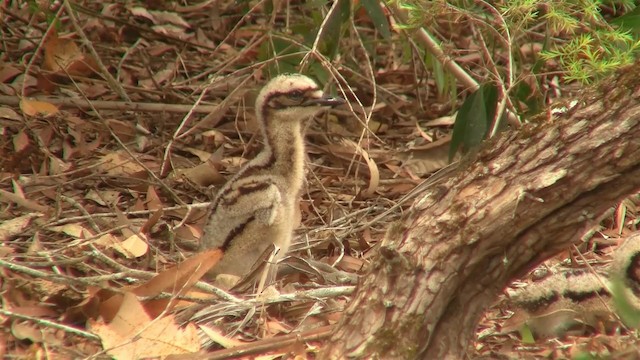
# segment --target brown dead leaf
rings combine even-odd
[[[157,45],[152,45],[147,48],[147,51],[150,56],[154,57],[158,57],[167,52],[174,51],[175,51],[175,46],[167,44],[155,44]]]
[[[194,37],[192,34],[187,34],[184,28],[170,24],[165,24],[161,25],[156,25],[151,27],[153,31],[158,34],[172,36],[178,38],[182,40],[189,41]]]
[[[56,232],[65,234],[78,239],[83,238],[88,238],[93,236],[92,231],[77,223],[72,223],[70,224],[66,224],[61,226],[49,227],[48,230]]]
[[[143,87],[149,89],[155,89],[159,85],[164,85],[170,82],[175,76],[176,70],[171,66],[170,68],[161,70],[154,73],[152,78],[148,79],[140,80],[139,85]]]
[[[216,168],[210,161],[206,161],[194,167],[186,169],[180,169],[175,171],[175,176],[182,176],[191,182],[200,186],[204,187],[215,184],[219,184],[224,183],[225,179],[219,172]]]
[[[162,208],[153,212],[152,216],[150,216],[148,220],[144,223],[140,230],[141,233],[150,233],[152,229],[158,222],[161,218],[164,213],[163,209]]]
[[[107,119],[106,122],[107,126],[124,142],[128,142],[134,139],[136,134],[136,130],[134,125],[130,122],[126,122],[114,119]]]
[[[3,63],[0,67],[0,83],[7,83],[9,82],[16,77],[24,72],[24,71],[12,65],[7,63]]]
[[[35,343],[39,343],[43,342],[52,345],[57,345],[61,344],[61,340],[55,336],[55,333],[49,329],[49,330],[43,328],[33,323],[29,322],[21,322],[15,321],[11,326],[11,331],[13,335],[17,338],[21,340],[27,339]]]
[[[91,331],[100,337],[104,350],[110,355],[118,359],[137,359],[149,357],[163,357],[173,354],[181,354],[192,353],[200,350],[199,340],[197,330],[193,324],[188,324],[183,330],[177,325],[173,316],[167,316],[153,320],[146,312],[142,305],[133,293],[125,292],[121,306],[114,318],[110,323],[99,320],[95,321],[90,319],[87,324]]]
[[[445,137],[424,145],[414,146],[411,150],[397,154],[398,159],[402,161],[410,172],[420,177],[434,172],[443,168],[449,164],[449,147],[451,136],[445,136]]]
[[[95,245],[104,246],[105,248],[109,248],[113,246],[117,243],[118,243],[118,240],[114,235],[110,234],[105,234],[101,236],[94,242]]]
[[[97,307],[99,316],[106,322],[111,322],[115,317],[120,309],[121,309],[124,298],[123,294],[119,293],[112,294],[105,294],[104,298],[96,298]]]
[[[32,317],[50,317],[52,318],[58,315],[57,311],[54,310],[52,306],[48,306],[43,303],[38,303],[40,304],[29,306],[20,306],[11,308],[11,312],[17,314],[24,315]],[[52,289],[51,294],[53,294],[57,291],[53,290]],[[61,286],[58,288],[62,287],[67,288],[65,286]]]
[[[22,233],[30,224],[32,219],[33,219],[41,215],[37,214],[31,213],[14,218],[6,221],[0,222],[0,242],[4,242],[17,235]]]
[[[84,199],[91,200],[102,206],[109,206],[117,204],[117,202],[121,194],[120,191],[114,190],[102,190],[90,189],[84,197]]]
[[[145,169],[132,159],[124,152],[119,151],[107,154],[103,156],[99,165],[98,164],[98,169],[110,176],[142,178],[146,178],[146,173]]]
[[[131,289],[132,293],[141,296],[156,296],[163,292],[168,292],[179,295],[184,293],[210,269],[218,262],[222,255],[221,250],[216,249],[198,253],[172,268],[160,273],[146,283],[135,288]]]
[[[455,115],[448,115],[450,116],[445,116],[435,119],[429,121],[424,124],[425,127],[447,126],[453,126],[455,122]]]
[[[24,119],[19,114],[12,109],[8,107],[0,106],[0,119],[7,119],[17,121],[21,121]]]
[[[194,226],[188,224],[184,224],[184,225],[174,230],[177,238],[183,240],[199,240],[202,236],[202,227]]]
[[[158,295],[163,292],[167,292],[179,295],[183,295],[213,266],[218,262],[221,256],[221,250],[210,250],[192,257],[186,260],[182,263],[170,269],[160,273],[146,283],[136,287],[124,288],[134,294],[140,296],[150,297]],[[87,302],[92,309],[83,309],[83,313],[95,313],[95,310],[90,310],[97,308],[100,316],[108,322],[115,317],[123,305],[124,299],[122,293],[109,293],[108,295],[97,298]],[[165,311],[173,308],[179,303],[173,299],[156,299],[144,301],[144,308],[147,314],[153,318],[157,317]],[[202,298],[201,294],[194,294],[190,293],[191,296]]]
[[[52,34],[47,40],[44,46],[44,61],[43,68],[55,72],[61,72],[69,67],[72,63],[81,59],[82,57],[82,53],[73,40],[59,38],[56,34]]]
[[[374,195],[379,185],[380,177],[379,171],[378,167],[376,163],[369,155],[367,151],[363,149],[360,145],[350,140],[346,139],[341,139],[344,146],[350,147],[365,160],[369,169],[370,177],[368,186],[366,190],[362,191],[360,195],[364,198],[368,198]]]
[[[148,188],[146,196],[146,201],[147,199],[146,205],[149,210],[160,210],[163,208],[163,204],[154,187],[150,185]]]
[[[180,16],[176,13],[164,11],[158,11],[150,10],[149,13],[152,14],[158,24],[167,23],[179,26],[188,29],[192,26]]]
[[[55,33],[47,38],[44,48],[44,61],[43,68],[54,72],[58,75],[68,75],[88,76],[92,75],[98,67],[96,61],[88,55],[83,54],[73,40],[65,38],[59,38]]]
[[[20,108],[25,115],[30,116],[43,115],[41,116],[48,117],[54,115],[60,110],[54,105],[50,103],[42,101],[31,100],[24,98],[20,100]]]
[[[215,343],[221,346],[226,349],[244,345],[247,343],[245,342],[239,341],[225,336],[222,330],[204,325],[198,325],[201,330]]]
[[[137,258],[146,254],[148,250],[148,246],[147,242],[143,239],[144,235],[142,234],[133,234],[121,243],[117,243],[113,245],[113,249],[129,259]]]

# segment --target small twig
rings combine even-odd
[[[43,279],[56,283],[67,285],[72,284],[88,286],[96,286],[100,287],[101,282],[126,279],[130,282],[136,282],[141,280],[139,279],[147,280],[157,275],[156,273],[149,272],[127,268],[117,263],[113,264],[110,260],[108,265],[124,270],[122,271],[106,275],[83,277],[71,277],[63,275],[53,274],[33,269],[16,263],[10,262],[0,259],[0,267],[6,268],[12,271],[22,273],[36,278]],[[207,292],[213,294],[219,298],[232,303],[241,303],[243,300],[211,285],[201,281],[195,284],[196,288]],[[106,260],[103,254],[99,259]]]
[[[83,44],[89,51],[100,71],[102,75],[110,86],[112,90],[116,92],[120,97],[122,99],[126,101],[130,101],[130,99],[123,87],[116,81],[102,62],[100,56],[86,36],[75,15],[75,12],[71,4],[68,0],[63,0],[64,7],[75,30]]]
[[[448,70],[466,87],[472,92],[476,91],[480,87],[476,80],[472,77],[449,56],[441,48],[436,39],[423,28],[421,26],[416,32],[416,36],[429,52],[433,54],[444,67]],[[406,23],[408,20],[407,12],[399,7],[399,3],[390,3],[389,7],[395,16],[403,22]]]
[[[174,132],[172,138],[166,146],[160,171],[160,176],[165,177],[169,171],[170,167],[169,168],[170,163],[169,159],[174,142],[188,135],[198,127],[197,125],[188,130],[183,132],[183,128],[185,128],[191,119],[192,111],[189,111],[184,117],[178,127]],[[215,113],[211,113],[207,118],[203,119],[202,123],[206,122],[210,116],[223,116],[219,113],[224,113],[230,106],[236,98],[237,95],[242,93],[241,88],[242,90],[244,84],[251,78],[247,76],[220,104]],[[200,103],[207,92],[206,90],[201,92],[194,105],[195,108]],[[216,79],[212,78],[209,85]]]
[[[124,111],[149,112],[186,113],[190,111],[194,113],[210,113],[218,111],[221,105],[199,105],[195,107],[192,105],[174,104],[152,103],[113,101],[103,101],[95,100],[89,101],[83,98],[63,98],[44,96],[36,96],[28,98],[31,99],[50,103],[63,108],[77,108],[83,110],[115,110]],[[0,105],[19,106],[21,99],[16,96],[0,95]]]
[[[304,300],[313,300],[330,298],[334,298],[340,296],[347,296],[352,295],[355,289],[355,286],[337,286],[333,287],[330,287],[299,291],[291,293],[280,294],[273,298],[263,299],[257,300],[257,299],[246,301],[255,305],[262,304],[272,304],[284,302],[292,302]]]
[[[62,7],[60,7],[51,21],[48,27],[41,40],[38,44],[32,56],[26,66],[25,70],[25,74],[29,74],[35,60],[41,49],[44,45],[45,41],[50,35],[56,31],[56,26],[55,26],[58,22],[62,12]],[[25,91],[26,89],[28,76],[24,76],[21,87],[21,97],[25,97]]]
[[[58,194],[59,198],[63,200],[70,204],[77,209],[82,213],[83,213],[87,220],[87,221],[94,231],[98,233],[101,233],[102,231],[99,226],[94,220],[91,214],[77,201],[74,198],[66,196],[62,194]]]
[[[44,206],[39,204],[35,202],[21,197],[13,193],[0,189],[0,201],[5,202],[12,202],[27,209],[37,211],[42,213],[46,213],[52,210],[50,207]]]
[[[57,226],[69,223],[84,221],[88,219],[88,217],[97,218],[113,217],[117,217],[119,214],[113,213],[98,213],[87,215],[63,218],[50,223],[46,224],[46,226]],[[168,207],[163,207],[162,210],[166,213],[171,211],[187,209],[187,210],[195,208],[198,209],[205,209],[210,206],[210,202],[204,202],[192,204],[180,205]],[[158,209],[154,209],[150,210],[124,211],[120,213],[128,216],[144,216],[149,215],[155,213]],[[2,195],[1,190],[0,188],[0,195]]]
[[[273,338],[256,341],[246,345],[242,345],[234,348],[217,351],[206,354],[201,353],[184,355],[171,355],[166,358],[169,360],[214,360],[233,359],[289,347],[297,343],[302,344],[309,341],[316,341],[327,338],[331,335],[333,329],[332,325],[307,331],[294,333],[282,336],[278,336]]]
[[[23,320],[28,320],[40,325],[52,328],[57,329],[80,336],[84,337],[88,339],[96,341],[101,341],[100,337],[94,334],[78,329],[65,325],[57,323],[52,321],[34,317],[20,314],[16,313],[0,308],[0,314],[13,318]]]
[[[449,56],[441,48],[436,39],[423,28],[421,26],[416,32],[416,37],[425,47],[429,52],[433,54],[444,67],[453,74],[455,78],[459,81],[473,93],[479,89],[479,83],[472,77]],[[403,22],[407,23],[408,19],[407,12],[399,7],[397,3],[391,3],[389,6],[395,16]],[[511,124],[520,124],[520,121],[515,113],[507,110],[506,113]]]

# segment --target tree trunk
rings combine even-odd
[[[523,274],[542,261],[579,240],[611,206],[640,188],[640,76],[636,64],[597,90],[584,94],[577,104],[566,113],[502,135],[486,144],[475,159],[464,164],[455,176],[425,192],[402,221],[389,230],[369,271],[361,280],[353,299],[320,358],[441,359],[463,359],[480,317],[512,279]]]

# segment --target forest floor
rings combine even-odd
[[[2,131],[0,179],[0,322],[0,356],[4,358],[141,358],[241,346],[238,358],[290,356],[299,359],[314,358],[328,332],[327,326],[335,324],[388,226],[400,218],[420,192],[413,189],[431,174],[447,167],[453,119],[450,115],[462,102],[437,94],[435,82],[406,41],[381,41],[370,19],[361,10],[354,15],[350,41],[359,33],[364,42],[349,41],[329,63],[315,51],[303,52],[322,20],[311,6],[289,2],[274,10],[261,3],[208,1],[195,5],[117,3],[106,5],[87,1],[52,9],[27,6],[32,2],[8,2],[0,11],[0,122]],[[328,91],[346,97],[350,103],[316,118],[307,131],[308,174],[300,205],[302,218],[293,247],[281,266],[290,269],[258,297],[251,286],[224,293],[199,280],[201,265],[214,260],[216,254],[197,255],[208,203],[216,189],[261,147],[252,110],[256,92],[274,73],[300,70],[329,85]],[[609,357],[638,358],[636,335],[623,327],[525,343],[518,332],[503,332],[503,323],[514,312],[504,295],[482,320],[470,358],[540,358]],[[637,198],[620,203],[589,240],[546,262],[540,269],[605,267],[617,242],[635,230]],[[479,60],[465,55],[466,66],[476,71]],[[302,331],[302,338],[280,341],[293,331]],[[513,286],[519,287],[535,278],[534,273]],[[302,21],[291,14],[308,14]],[[403,37],[403,32],[394,31],[394,39]],[[454,39],[464,43],[463,31]],[[151,280],[159,271],[166,275]]]

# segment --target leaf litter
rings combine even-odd
[[[265,345],[264,355],[272,358],[287,353],[310,359],[322,346],[318,339],[278,346],[279,336],[296,330],[312,332],[337,322],[358,280],[388,226],[408,208],[415,194],[411,192],[423,177],[444,167],[451,121],[439,121],[450,115],[435,99],[433,79],[417,85],[413,65],[398,60],[407,54],[381,41],[377,50],[386,53],[375,80],[347,57],[337,60],[349,78],[346,96],[367,106],[341,109],[319,118],[308,130],[308,176],[301,204],[301,225],[277,283],[264,294],[255,294],[252,286],[228,293],[200,281],[219,253],[197,251],[208,204],[217,187],[260,149],[253,122],[252,96],[266,80],[274,60],[265,57],[280,38],[268,32],[283,30],[284,14],[273,17],[265,7],[246,8],[244,3],[206,2],[193,6],[150,4],[125,5],[78,2],[73,7],[83,34],[77,32],[70,20],[51,23],[58,10],[40,2],[37,10],[12,1],[2,19],[11,33],[3,39],[12,48],[0,57],[0,96],[20,96],[20,101],[0,104],[2,139],[0,250],[1,321],[6,325],[0,332],[5,341],[0,354],[49,356],[108,354],[116,358],[159,357],[221,347]],[[479,332],[485,336],[476,346],[477,354],[496,353],[518,340],[495,332],[506,306],[489,310]],[[201,100],[201,106],[217,106],[218,110],[205,117],[192,106]],[[612,224],[618,229],[636,218],[634,210]],[[561,346],[543,351],[559,357],[568,354]],[[364,14],[357,15],[363,29],[374,27]],[[100,57],[95,59],[86,44],[91,44]],[[105,78],[104,70],[113,75],[114,83]],[[148,105],[162,105],[162,111],[140,109],[154,109]]]

